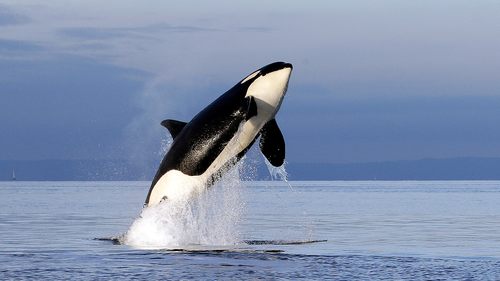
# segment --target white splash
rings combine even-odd
[[[235,245],[241,242],[241,234],[239,230],[239,222],[244,210],[243,191],[239,177],[239,171],[243,164],[239,164],[234,168],[230,170],[218,183],[205,192],[194,198],[186,198],[182,200],[166,200],[155,206],[145,207],[139,218],[137,218],[128,231],[119,238],[120,243],[139,248],[185,248],[197,245],[207,246],[228,245]]]
[[[286,160],[281,166],[277,167],[274,166],[264,157],[265,162],[271,176],[272,180],[281,180],[285,182],[288,182],[288,174],[285,168],[286,162]]]

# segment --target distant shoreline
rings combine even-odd
[[[289,163],[285,166],[290,180],[425,180],[500,180],[500,157],[463,157],[459,158],[431,159],[392,161],[380,162],[339,164],[333,163]],[[47,160],[25,161],[8,161],[2,160],[0,164],[0,181],[12,181],[13,169],[15,172],[17,181],[148,181],[152,179],[159,163],[148,163],[141,165],[134,165],[124,160]],[[252,172],[241,176],[246,180],[272,180],[266,165],[262,162],[251,168]]]

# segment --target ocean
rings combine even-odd
[[[0,182],[0,280],[100,280],[104,279],[133,280],[301,280],[500,280],[500,181],[227,181],[217,185],[181,209],[161,203],[157,208],[142,212],[150,182],[19,182]]]

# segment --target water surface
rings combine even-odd
[[[31,279],[150,279],[306,279],[310,280],[343,279],[385,280],[390,279],[429,280],[437,279],[484,280],[500,280],[500,181],[396,181],[392,182],[372,181],[274,182],[243,182],[237,188],[237,200],[233,202],[236,214],[234,235],[241,243],[223,244],[192,244],[176,249],[147,249],[116,244],[98,238],[110,238],[125,233],[140,214],[150,182],[0,182],[0,279],[26,280]],[[306,243],[315,240],[328,240],[324,242]],[[224,192],[224,188],[208,192]],[[210,220],[210,213],[203,219]]]

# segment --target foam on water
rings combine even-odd
[[[244,205],[242,184],[239,178],[239,171],[244,166],[240,162],[224,176],[220,181],[205,192],[201,192],[198,196],[179,200],[166,200],[155,206],[145,207],[142,211],[140,217],[136,219],[128,231],[119,238],[119,243],[139,248],[185,248],[195,245],[209,246],[214,245],[234,245],[242,242],[239,226],[239,221],[243,213]]]

